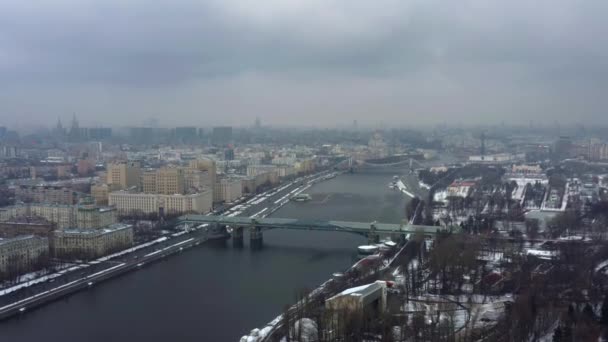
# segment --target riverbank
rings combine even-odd
[[[379,279],[394,267],[395,261],[405,258],[412,254],[411,252],[415,244],[409,241],[405,241],[396,252],[384,255],[380,255],[380,259],[374,259],[378,267],[367,270],[365,265],[369,262],[369,258],[363,258],[354,264],[343,273],[337,273],[341,276],[331,278],[321,284],[307,295],[306,298],[294,304],[284,313],[278,316],[261,329],[253,329],[250,334],[242,337],[239,342],[266,342],[284,339],[285,330],[284,323],[286,314],[292,316],[299,311],[304,303],[318,303],[323,304],[323,298],[330,298],[347,289],[350,288],[367,284]]]
[[[209,231],[207,223],[170,234],[116,253],[71,267],[58,272],[49,274],[0,290],[0,320],[5,320],[17,315],[21,315],[45,304],[89,288],[99,283],[139,269],[158,260],[213,239],[224,239],[230,237],[222,233]],[[268,190],[252,198],[244,198],[224,209],[229,211],[243,203],[251,203],[259,197],[268,196],[278,193],[292,186],[297,181],[293,181]],[[314,183],[330,171],[323,171],[318,173],[301,177],[303,181]],[[305,191],[307,186],[299,186],[290,193]],[[271,212],[277,209],[272,207]]]
[[[380,267],[372,272],[360,278],[351,278],[347,276],[350,274],[359,274],[361,264],[365,262],[365,257],[352,265],[342,274],[347,277],[333,277],[320,284],[309,294],[307,299],[308,303],[315,302],[321,298],[329,298],[350,287],[354,287],[372,282],[390,270],[394,266],[395,261],[407,256],[410,253],[413,246],[409,241],[405,241],[394,254],[382,257],[380,261]],[[260,342],[264,342],[278,340],[284,336],[276,336],[281,332],[285,314],[281,314],[260,329],[256,328],[251,331],[249,335],[242,336],[240,342],[247,342],[251,341]],[[400,186],[398,191],[410,198],[417,196],[406,190],[407,188],[403,181],[399,179]],[[418,188],[410,185],[418,183],[418,177],[405,177],[406,183],[412,188]],[[292,312],[296,312],[299,308],[300,303],[296,303],[289,308],[288,313]]]
[[[81,291],[34,310],[21,318],[6,320],[0,324],[1,337],[12,342],[25,342],[41,339],[100,342],[109,340],[134,342],[191,341],[235,341],[253,327],[265,325],[280,313],[287,303],[295,303],[295,294],[301,290],[315,288],[338,270],[345,270],[355,263],[357,246],[367,243],[366,239],[358,235],[336,232],[303,231],[278,229],[265,231],[262,249],[251,249],[251,240],[245,237],[243,245],[237,248],[229,241],[209,241],[196,248],[166,258],[150,267],[143,267],[136,272],[130,272],[85,291]],[[271,216],[301,219],[359,221],[374,218],[380,222],[399,223],[408,198],[386,187],[395,171],[375,170],[352,174],[348,173],[320,183],[304,191],[312,195],[314,200],[303,203],[291,201]],[[240,215],[248,217],[264,209],[303,184],[297,183],[247,209]],[[329,201],[318,204],[316,199],[324,199],[330,194]]]
[[[119,276],[127,272],[133,271],[171,255],[198,245],[211,239],[224,239],[228,237],[217,234],[209,234],[205,232],[192,231],[186,235],[180,235],[183,239],[168,246],[150,251],[151,245],[146,246],[145,249],[135,248],[130,253],[134,253],[137,251],[150,252],[140,257],[136,255],[133,259],[126,261],[114,261],[115,265],[94,273],[51,288],[32,295],[28,297],[0,307],[0,320],[5,320],[17,315],[25,314],[28,311],[63,297],[89,288],[102,282]],[[129,253],[120,253],[121,260],[129,259]],[[90,263],[95,264],[104,261],[108,262],[109,258],[105,256],[104,260],[95,260]]]

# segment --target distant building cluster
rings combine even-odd
[[[188,126],[162,128],[153,120],[148,120],[144,126],[126,127],[82,126],[75,114],[66,126],[59,120],[47,133],[30,140],[20,138],[17,132],[0,126],[0,250],[0,260],[9,260],[18,266],[0,269],[0,278],[44,267],[50,258],[67,259],[92,259],[129,247],[138,236],[143,240],[158,233],[147,231],[156,229],[153,223],[143,228],[137,222],[150,222],[188,213],[206,214],[215,209],[219,210],[248,196],[269,189],[283,181],[314,172],[317,168],[328,164],[327,157],[317,158],[318,148],[300,142],[283,146],[271,142],[276,138],[257,119],[250,130],[236,129],[230,126],[203,128]],[[371,147],[379,154],[387,153],[387,145],[380,132]],[[340,153],[338,147],[333,152],[329,146],[321,154]],[[122,224],[121,220],[135,224]]]

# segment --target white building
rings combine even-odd
[[[476,183],[472,181],[455,181],[447,187],[447,196],[452,197],[460,197],[464,198],[468,197]]]
[[[247,168],[247,176],[252,177],[253,177],[266,173],[274,171],[278,168],[274,165],[249,165]]]
[[[111,192],[109,196],[109,204],[116,207],[120,214],[140,213],[144,214],[165,213],[187,213],[191,212],[198,213],[206,213],[212,210],[213,197],[211,189],[205,191],[193,194],[179,194],[171,195],[138,193],[123,191]]]

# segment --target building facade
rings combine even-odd
[[[97,184],[91,186],[91,195],[93,198],[96,204],[100,206],[104,206],[108,205],[108,198],[110,190],[110,186],[106,184]]]
[[[185,194],[185,184],[184,173],[183,169],[179,168],[171,168],[165,167],[160,169],[156,173],[156,193],[161,194],[169,195],[178,194]]]
[[[184,171],[184,184],[186,193],[195,193],[200,192],[206,189],[212,189],[213,187],[211,180],[210,172],[206,170],[204,171],[199,170],[195,169],[187,168]]]
[[[63,187],[53,186],[32,186],[20,185],[15,188],[15,197],[18,201],[42,203],[61,204],[69,205],[74,204],[77,197],[71,189]]]
[[[232,127],[228,126],[223,126],[219,127],[213,127],[211,141],[212,139],[212,144],[216,146],[222,146],[222,147],[226,146],[232,142]]]
[[[214,192],[213,191],[214,202],[224,202],[229,203],[234,201],[243,196],[242,188],[242,181],[239,179],[227,178],[223,178],[218,181],[215,185]]]
[[[57,230],[53,232],[50,241],[50,251],[52,256],[63,259],[84,259],[86,260],[98,258],[108,254],[129,248],[133,245],[133,228],[131,225],[118,223],[99,229],[88,230],[76,229]]]
[[[48,238],[30,235],[26,235],[13,238],[0,240],[0,274],[4,276],[3,278],[9,277],[37,269],[44,265],[49,254],[49,242]]]
[[[0,222],[0,237],[5,238],[11,238],[23,235],[34,235],[39,236],[48,237],[56,225],[43,219],[35,220],[26,219],[28,220],[16,220]]]
[[[206,171],[208,172],[210,180],[210,185],[211,185],[215,184],[216,180],[217,171],[216,164],[213,160],[192,160],[189,164],[189,168],[193,170]]]
[[[140,187],[140,181],[141,173],[140,166],[139,162],[129,161],[131,162],[114,163],[108,164],[107,169],[107,184],[112,185],[116,188],[123,189],[135,187]]]
[[[29,204],[27,205],[19,205],[2,208],[0,211],[0,221],[9,221],[26,217],[38,217],[55,224],[58,229],[74,228],[91,229],[99,228],[117,222],[117,212],[115,208],[107,207],[100,207],[92,205],[61,205],[39,204]]]
[[[155,194],[137,193],[125,191],[111,192],[109,198],[109,202],[111,206],[115,206],[119,214],[125,215],[134,214],[150,214],[183,213],[193,212],[196,213],[206,213],[212,210],[213,195],[212,197],[212,191],[208,190],[200,193],[182,195],[180,194],[175,195]]]
[[[248,165],[247,168],[247,176],[254,177],[265,173],[277,171],[277,166],[273,165]]]

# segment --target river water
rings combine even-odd
[[[356,259],[356,247],[366,241],[363,237],[344,233],[330,232],[273,230],[264,232],[264,246],[260,251],[248,248],[248,234],[245,234],[245,246],[241,249],[233,248],[230,241],[223,243],[211,242],[186,251],[132,273],[114,279],[27,313],[22,317],[0,323],[0,341],[132,341],[236,341],[252,328],[261,327],[281,313],[285,305],[294,302],[296,293],[306,287],[312,288],[329,278],[332,273],[348,268]],[[282,217],[333,220],[400,222],[406,200],[403,195],[386,187],[395,172],[374,170],[342,175],[314,186],[306,192],[313,196],[312,201],[304,203],[291,202],[276,212],[272,217]]]

